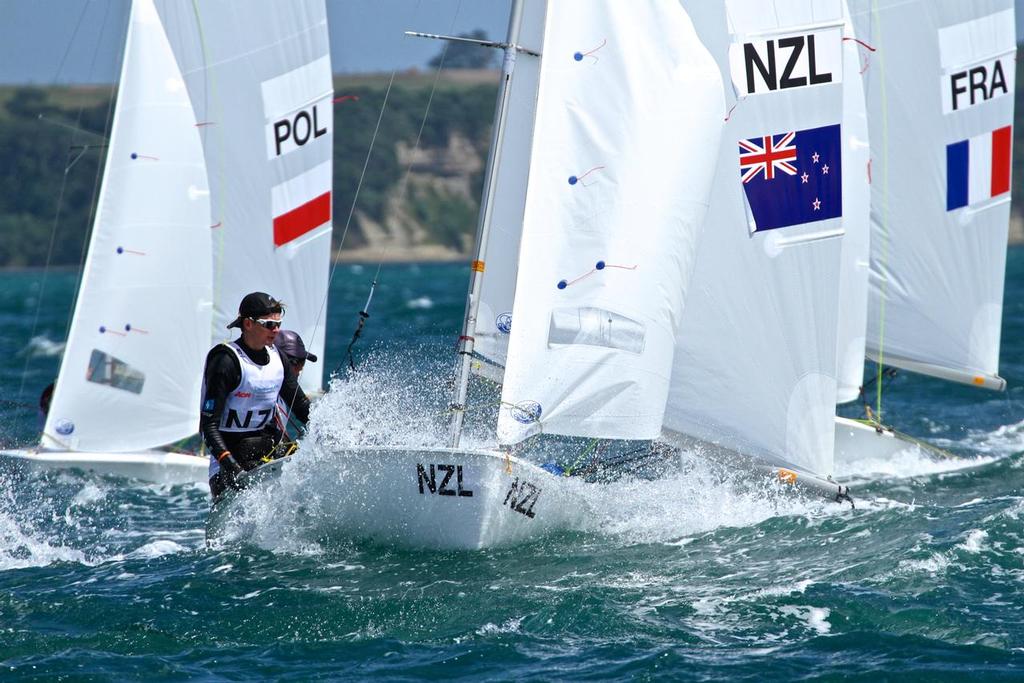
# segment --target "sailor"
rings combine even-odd
[[[296,377],[300,376],[304,368],[306,361],[317,362],[317,356],[307,351],[301,336],[296,331],[281,329],[278,334],[274,344],[284,355],[293,370]],[[293,428],[293,432],[301,433],[301,426],[295,424],[291,418],[292,412],[291,407],[282,400],[278,402],[278,427],[290,438],[289,427]]]
[[[308,420],[309,401],[297,383],[297,376],[287,356],[274,345],[284,312],[284,305],[266,293],[254,292],[245,296],[239,305],[238,316],[227,328],[241,328],[241,335],[237,340],[217,345],[207,354],[200,419],[200,429],[210,453],[209,477],[211,492],[215,499],[229,487],[237,488],[236,476],[284,453],[288,446],[284,433],[275,419],[278,401],[290,407],[290,414],[304,426]]]
[[[317,362],[317,355],[308,352],[300,335],[295,331],[282,329],[278,333],[275,343],[278,349],[284,353],[295,372],[297,377],[301,373],[307,360],[311,362]]]

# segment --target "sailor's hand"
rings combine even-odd
[[[239,474],[244,470],[230,452],[225,450],[217,459],[218,462],[222,470],[233,476]]]
[[[230,452],[224,451],[218,459],[223,475],[223,479],[227,486],[236,490],[240,490],[241,486],[236,477],[244,470]]]

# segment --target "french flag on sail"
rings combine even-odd
[[[311,169],[272,188],[271,195],[273,222],[273,240],[276,247],[285,245],[321,227],[329,227],[332,215],[331,186],[331,162],[327,161]]]
[[[947,212],[982,202],[1010,191],[1010,179],[1012,136],[1012,126],[1006,126],[996,130],[947,145],[946,149],[947,165]]]

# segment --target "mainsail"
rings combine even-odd
[[[995,389],[1006,386],[997,374],[1010,200],[1010,177],[1016,45],[1013,0],[850,0],[857,35],[876,51],[869,54],[864,71],[872,146],[870,303],[867,339],[868,356],[882,363],[950,380]]]
[[[202,361],[210,343],[211,287],[209,200],[202,150],[189,98],[152,0],[137,0],[132,4],[118,94],[97,211],[71,328],[42,439],[43,447],[67,450],[122,452],[144,450],[171,443],[196,432]]]
[[[720,76],[683,8],[674,0],[639,3],[561,1],[548,3],[539,89],[507,361],[498,426],[498,441],[511,444],[539,432],[597,437],[650,439],[660,434],[677,334],[716,156],[724,112]]]
[[[684,3],[722,71],[733,85],[726,98],[729,109],[703,237],[676,347],[666,428],[777,465],[791,465],[819,475],[831,474],[836,390],[836,309],[842,226],[842,13],[839,1],[807,3],[730,0],[723,5],[695,0]]]
[[[238,303],[248,291],[267,291],[287,304],[284,326],[301,334],[309,351],[322,357],[331,236],[333,86],[324,0],[277,2],[270,0],[229,0],[213,3],[182,3],[171,0],[156,1],[193,101],[210,177],[214,266],[214,339],[227,338],[226,324],[236,316]],[[308,392],[320,389],[323,365],[307,365],[299,380]]]

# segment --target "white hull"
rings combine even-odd
[[[358,538],[386,544],[436,549],[476,549],[524,542],[556,529],[574,528],[585,512],[577,488],[586,484],[547,472],[534,464],[493,451],[440,448],[371,447],[344,449],[325,454],[310,455],[302,452],[263,467],[246,476],[253,481],[242,493],[228,492],[212,510],[207,527],[207,538],[246,538],[260,533],[260,526],[287,523],[287,515],[296,514],[295,524],[312,526],[317,538]]]
[[[35,470],[54,470],[75,469],[86,472],[130,478],[152,483],[164,484],[206,483],[208,479],[208,459],[204,456],[181,453],[150,451],[135,453],[97,453],[16,449],[0,451],[0,461]]]
[[[888,459],[901,452],[909,450],[925,450],[946,456],[951,455],[931,445],[923,449],[921,442],[889,428],[885,428],[880,431],[873,426],[859,421],[840,417],[835,417],[835,462],[846,464],[863,460],[881,460]]]

